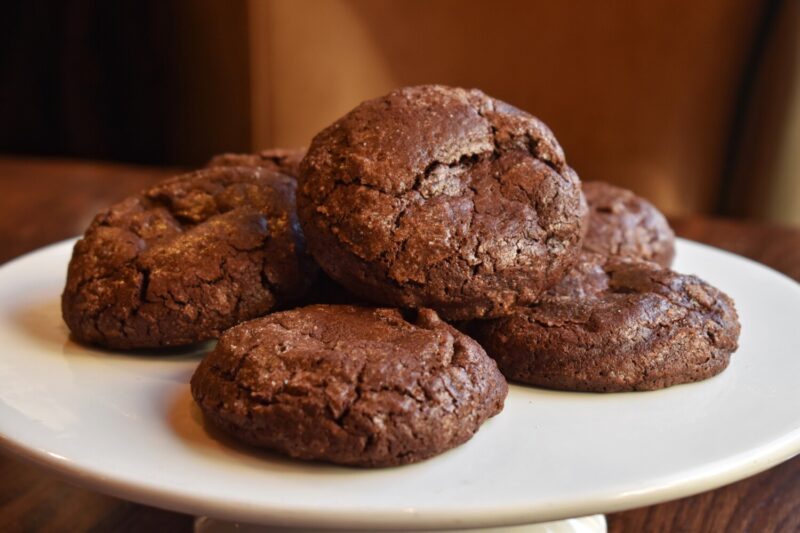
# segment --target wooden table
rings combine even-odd
[[[173,172],[166,169],[142,168],[95,163],[9,159],[0,158],[0,263],[49,243],[82,233],[97,210]],[[0,531],[152,531],[190,531],[193,523],[190,516],[131,503],[73,486],[36,467],[10,457],[0,456]],[[613,532],[668,531],[723,531],[727,532],[800,531],[800,456],[756,476],[713,491],[663,504],[609,515],[609,529]],[[679,235],[751,257],[800,281],[800,230],[750,223],[696,217],[672,222]]]

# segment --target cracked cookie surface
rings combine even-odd
[[[573,263],[580,248],[586,211],[577,176],[567,165],[561,148],[548,128],[535,117],[477,91],[435,86],[404,88],[362,104],[315,137],[301,166],[298,190],[298,213],[312,253],[326,273],[355,293],[381,304],[405,307],[432,307],[443,317],[455,320],[506,315],[512,307],[534,302],[544,290],[556,283]]]
[[[277,148],[263,150],[254,154],[228,153],[220,154],[213,157],[207,164],[207,168],[235,166],[259,167],[281,173],[294,178],[298,176],[300,163],[306,152],[306,148],[295,148],[291,149]]]
[[[740,326],[732,300],[722,292],[694,276],[678,274],[651,262],[611,258],[598,254],[584,253],[578,267],[560,284],[549,292],[539,304],[520,310],[513,316],[487,321],[476,321],[469,328],[508,379],[553,389],[599,392],[650,390],[706,379],[723,371],[737,347]]]
[[[675,235],[663,214],[649,202],[631,191],[602,182],[583,182],[582,187],[589,209],[589,223],[583,246],[587,250],[611,256],[629,257],[652,261],[666,267],[670,266],[675,254]]]
[[[422,308],[410,322],[396,309],[316,305],[277,313],[235,326],[222,335],[215,350],[204,358],[191,380],[191,391],[196,402],[213,423],[244,442],[278,451],[296,458],[368,467],[390,466],[416,462],[439,454],[468,440],[487,418],[501,412],[508,388],[495,363],[475,341],[446,324],[431,310]]]
[[[184,345],[214,338],[223,330],[243,320],[254,318],[304,295],[318,270],[306,251],[294,208],[295,180],[262,168],[224,167],[203,170],[166,180],[99,213],[74,248],[62,301],[62,316],[77,340],[108,347],[126,349]]]

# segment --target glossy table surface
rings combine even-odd
[[[0,158],[0,263],[47,244],[82,233],[95,213],[101,208],[162,178],[176,173],[172,170],[89,162]],[[192,531],[192,517],[128,502],[73,486],[36,467],[0,454],[0,531],[144,531]],[[608,515],[609,530],[613,532],[664,531],[800,531],[800,456],[761,474],[728,486],[680,500]],[[671,221],[677,233],[684,237],[716,246],[759,261],[800,281],[800,230],[750,222],[695,217]]]

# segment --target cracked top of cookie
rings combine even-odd
[[[316,136],[301,166],[297,208],[313,254],[329,275],[353,291],[381,303],[412,307],[431,306],[448,318],[457,319],[504,315],[515,305],[534,302],[541,292],[556,282],[573,262],[580,246],[586,209],[576,174],[567,166],[562,149],[548,128],[535,117],[477,91],[431,85],[400,89],[380,98],[365,102]]]
[[[274,148],[263,150],[255,154],[239,153],[225,153],[214,156],[206,165],[208,168],[217,167],[240,166],[260,167],[281,173],[294,178],[298,176],[300,163],[306,152],[305,148]]]
[[[287,176],[259,168],[228,167],[203,170],[169,179],[100,212],[74,248],[62,301],[63,316],[76,339],[113,348],[134,348],[184,345],[215,337],[223,330],[242,320],[257,317],[282,304],[300,298],[314,278],[315,266],[307,255],[294,208],[295,181]]]
[[[601,182],[583,182],[582,187],[589,209],[589,223],[583,247],[587,250],[611,256],[629,257],[652,261],[666,267],[670,266],[675,254],[675,235],[663,214],[648,201],[629,190]]]
[[[577,267],[535,305],[517,311],[514,315],[494,320],[474,323],[471,330],[509,379],[556,389],[591,391],[649,390],[708,378],[724,370],[737,346],[740,327],[733,301],[726,294],[695,276],[679,274],[652,262],[583,252]]]
[[[223,334],[214,352],[206,357],[192,378],[192,393],[199,405],[212,420],[243,441],[276,450],[294,457],[365,466],[383,466],[414,462],[442,452],[468,439],[487,418],[501,411],[508,387],[496,366],[475,341],[440,320],[434,311],[424,309],[407,320],[399,310],[344,306],[316,305],[277,313],[239,325]]]

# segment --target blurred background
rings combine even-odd
[[[72,158],[191,168],[205,163],[214,153],[307,145],[314,133],[363,100],[403,85],[435,82],[477,88],[539,116],[552,128],[582,179],[609,181],[635,190],[672,215],[701,214],[754,218],[800,225],[800,3],[795,0],[662,0],[613,2],[493,0],[121,0],[11,1],[4,2],[4,30],[0,35],[0,155]]]

